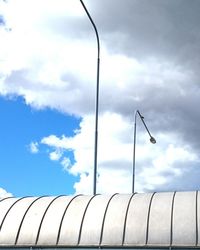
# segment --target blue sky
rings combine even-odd
[[[199,178],[200,174],[200,111],[199,107],[200,93],[199,61],[200,47],[200,29],[199,0],[179,0],[175,1],[145,0],[85,0],[84,2],[97,26],[101,44],[99,127],[97,193],[130,193],[132,184],[132,161],[134,112],[138,109],[145,118],[146,124],[157,141],[155,145],[149,143],[149,137],[140,121],[138,119],[137,134],[135,191],[140,192],[183,190],[195,190],[200,188]],[[0,144],[0,198],[11,194],[15,196],[77,193],[92,194],[93,179],[96,76],[97,48],[95,33],[79,0],[51,0],[10,0],[0,2],[0,109],[1,115]]]
[[[9,98],[11,99],[0,97],[1,115],[0,148],[0,164],[1,168],[0,183],[8,190],[12,190],[14,196],[38,195],[53,194],[70,194],[74,193],[73,184],[79,178],[69,174],[65,171],[61,169],[59,165],[56,161],[52,161],[46,156],[49,149],[45,146],[41,147],[40,152],[36,154],[32,154],[30,151],[30,143],[33,141],[40,141],[42,137],[52,134],[59,136],[63,134],[70,136],[74,135],[74,130],[78,129],[80,120],[72,116],[65,115],[55,110],[46,109],[42,110],[37,110],[30,107],[25,104],[22,98]],[[69,156],[73,158],[73,154]]]

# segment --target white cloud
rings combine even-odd
[[[151,190],[154,190],[156,186],[163,185],[173,180],[173,177],[175,177],[183,175],[185,170],[184,169],[184,164],[191,165],[200,161],[199,157],[194,153],[193,153],[191,148],[170,144],[169,141],[167,147],[163,148],[161,148],[156,156],[152,162],[151,165],[145,166],[143,170],[140,172],[138,178],[142,180],[142,184],[138,183],[138,187],[141,191],[144,188]],[[176,141],[178,141],[177,138]],[[143,184],[146,183],[146,185]]]
[[[54,151],[50,153],[49,154],[49,158],[54,161],[58,161],[62,156],[63,153],[62,152],[59,148]]]
[[[122,192],[126,193],[131,192],[132,178],[133,127],[128,119],[124,119],[121,115],[113,113],[106,113],[100,116],[99,126],[100,130],[99,136],[98,159],[98,178],[97,189],[99,193]],[[192,150],[189,146],[182,146],[175,134],[154,134],[157,140],[157,144],[153,144],[149,143],[149,137],[146,131],[138,130],[137,136],[136,153],[136,167],[135,190],[138,192],[143,192],[146,190],[154,190],[159,187],[168,183],[178,176],[181,176],[184,172],[184,165],[194,164],[200,160],[196,154]],[[74,137],[67,137],[63,136],[60,138],[53,135],[42,139],[42,142],[51,148],[61,149],[66,152],[69,150],[74,152],[75,163],[73,165],[69,158],[60,159],[61,166],[62,164],[65,170],[74,175],[80,175],[80,181],[74,185],[77,193],[91,193],[93,184],[93,139],[92,134],[94,130],[94,126],[93,116],[85,116],[80,125],[80,130],[76,133]],[[170,140],[177,142],[174,144],[170,143]]]
[[[39,151],[39,147],[38,149],[39,145],[38,142],[31,142],[29,146],[30,152],[34,154],[38,153]]]
[[[13,195],[5,190],[6,189],[0,188],[0,199],[2,199],[8,197],[12,197]]]
[[[63,157],[62,161],[61,162],[62,165],[64,170],[67,171],[69,171],[70,167],[71,169],[72,164],[70,158],[66,157]]]
[[[89,194],[87,193],[91,194],[93,189],[92,182],[92,175],[90,174],[81,173],[80,176],[80,181],[74,184],[74,188],[75,188],[77,194]]]

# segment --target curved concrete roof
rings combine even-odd
[[[117,247],[144,246],[148,247],[153,246],[186,246],[191,247],[200,246],[200,197],[199,192],[170,192],[167,193],[127,194],[102,195],[90,196],[83,195],[73,196],[43,197],[8,198],[0,200],[0,247],[5,246],[58,246],[81,247],[89,246],[91,247],[102,246]]]

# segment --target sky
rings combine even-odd
[[[100,74],[98,164],[97,193],[132,193],[133,128],[135,111],[140,110],[151,133],[156,138],[157,144],[150,144],[147,132],[138,116],[137,125],[135,191],[140,192],[195,190],[200,189],[200,111],[199,107],[200,93],[200,78],[199,73],[200,55],[200,0],[168,0],[83,0],[97,27],[100,39]],[[94,30],[79,0],[4,0],[0,0],[0,113],[1,118],[0,135],[0,197],[14,196],[76,194],[91,194],[93,190],[93,176],[94,152],[97,45]]]

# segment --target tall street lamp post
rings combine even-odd
[[[95,31],[97,42],[97,72],[96,89],[96,101],[95,118],[95,133],[94,158],[94,174],[93,189],[93,193],[95,196],[96,192],[96,187],[97,179],[96,181],[97,175],[97,161],[98,143],[98,122],[99,104],[99,78],[100,60],[100,44],[98,32],[96,26],[89,13],[87,9],[82,0],[80,0],[81,3],[92,25]]]
[[[135,112],[134,119],[134,127],[133,144],[133,158],[132,175],[132,193],[136,192],[135,191],[135,157],[136,141],[136,126],[137,116],[138,114],[144,126],[150,137],[150,142],[154,144],[156,143],[156,140],[155,139],[151,134],[144,120],[144,116],[142,116],[140,112],[138,111],[140,110],[136,110]]]

